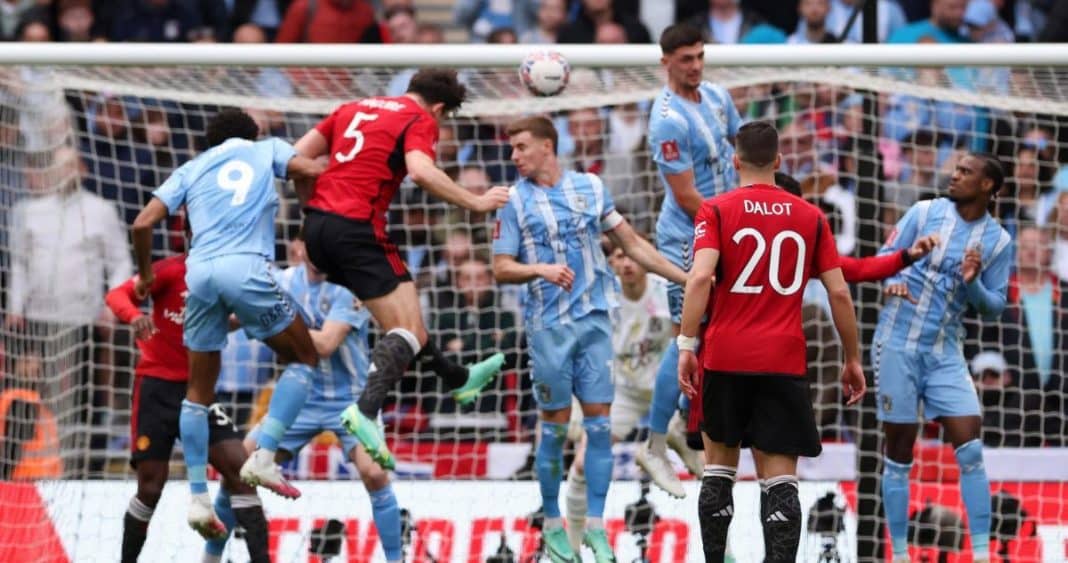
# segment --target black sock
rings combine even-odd
[[[135,496],[131,499],[129,507],[124,516],[124,525],[121,549],[121,562],[126,563],[136,563],[146,541],[148,525],[154,509],[146,505]]]
[[[268,548],[268,528],[266,519],[259,499],[255,494],[249,495],[232,495],[231,500],[236,521],[245,531],[245,542],[249,552],[249,556],[252,563],[270,563]]]
[[[763,486],[766,494],[762,495],[761,516],[765,547],[765,563],[783,563],[796,561],[801,529],[801,510],[798,495],[797,477],[789,475],[769,478]]]
[[[376,418],[389,392],[394,389],[403,376],[414,355],[412,347],[404,337],[396,333],[388,333],[379,340],[371,354],[372,366],[367,378],[367,383],[358,402],[358,407],[362,414],[371,419]]]
[[[732,492],[735,474],[734,468],[719,466],[706,466],[698,499],[698,506],[703,548],[706,562],[722,563],[725,558],[729,526],[733,516],[733,496]]]
[[[432,342],[428,340],[426,345],[421,349],[418,359],[438,375],[442,379],[449,390],[460,388],[466,383],[468,376],[468,369],[446,358],[438,348]]]

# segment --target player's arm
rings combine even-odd
[[[145,314],[140,308],[143,298],[139,298],[134,288],[139,277],[135,276],[128,279],[108,292],[105,297],[105,304],[121,322],[131,325],[136,339],[149,339],[156,331],[151,315]],[[155,294],[163,280],[157,277],[148,292]]]
[[[662,256],[651,243],[637,234],[629,223],[616,211],[612,211],[604,222],[615,225],[605,232],[615,245],[623,249],[624,253],[640,264],[646,269],[680,285],[687,284],[687,274]]]
[[[493,272],[497,283],[517,284],[526,283],[541,278],[570,292],[576,274],[566,265],[558,264],[524,264],[519,262],[514,255],[503,254],[495,254],[493,261]]]
[[[696,188],[692,162],[688,144],[689,132],[687,128],[673,117],[666,117],[656,122],[650,129],[650,143],[653,160],[662,173],[675,200],[688,216],[695,218],[703,199]]]
[[[715,280],[715,272],[719,262],[721,245],[720,236],[719,214],[710,202],[699,207],[696,222],[694,240],[694,260],[685,285],[682,316],[679,334],[676,339],[679,351],[678,370],[678,377],[680,388],[690,398],[696,397],[700,370],[696,354],[699,338],[700,324],[707,308]]]
[[[920,238],[909,248],[892,253],[860,258],[845,256],[840,256],[840,263],[843,275],[847,283],[879,281],[889,278],[918,260],[930,253],[939,242],[939,235],[929,235]]]
[[[834,324],[840,338],[844,354],[844,363],[842,377],[843,391],[848,399],[847,404],[851,405],[860,401],[866,390],[866,383],[860,361],[859,339],[855,309],[849,289],[839,265],[839,258],[833,237],[825,217],[821,214],[815,259],[815,268],[826,290]]]
[[[981,263],[981,252],[974,248],[967,251],[961,265],[961,270],[968,302],[977,310],[984,320],[993,320],[998,318],[1006,306],[1010,271],[1012,262],[1011,239],[1008,234],[1003,232],[1002,237],[994,251],[990,265],[984,270]]]
[[[346,322],[332,320],[328,320],[323,323],[322,329],[316,330],[309,330],[316,351],[320,357],[327,358],[334,354],[348,335],[352,328],[350,324]]]
[[[146,297],[155,277],[152,267],[152,240],[154,227],[168,216],[168,206],[158,197],[153,197],[146,206],[138,215],[134,221],[131,230],[135,260],[138,272],[138,278],[135,284],[136,294],[142,299]]]
[[[315,159],[325,155],[329,149],[329,139],[317,128],[313,128],[298,140],[294,146],[298,154],[306,158]]]
[[[676,201],[683,210],[691,217],[695,217],[702,201],[702,197],[696,188],[694,180],[694,174],[692,169],[676,174],[665,174],[664,176],[673,195]]]
[[[409,177],[416,184],[436,197],[454,205],[478,212],[487,212],[495,210],[504,205],[508,197],[508,189],[497,185],[481,195],[476,195],[460,186],[449,177],[445,172],[438,168],[431,157],[421,150],[410,150],[405,153],[405,161]]]

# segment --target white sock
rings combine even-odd
[[[563,528],[563,519],[560,517],[545,517],[543,527],[547,530],[558,528]]]
[[[587,520],[587,529],[603,529],[604,527],[603,518],[597,517],[589,517]]]
[[[657,433],[651,432],[649,436],[648,443],[649,450],[653,453],[662,456],[666,455],[666,435]]]
[[[147,506],[135,496],[130,499],[127,512],[136,519],[145,522],[149,522],[154,512],[154,508]]]
[[[209,553],[203,553],[202,559],[202,563],[221,563],[221,556],[217,555],[207,554]]]

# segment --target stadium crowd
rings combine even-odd
[[[743,119],[772,118],[782,133],[783,167],[831,217],[840,254],[866,253],[881,242],[903,210],[916,201],[943,193],[958,153],[974,148],[995,152],[1007,166],[1009,181],[998,202],[997,215],[1014,236],[1016,261],[1006,310],[999,323],[973,326],[965,348],[985,411],[983,437],[988,446],[1064,446],[1068,431],[1068,119],[1024,110],[1009,112],[905,93],[876,95],[810,82],[769,82],[730,90]],[[103,469],[109,447],[124,461],[125,420],[111,414],[128,410],[133,344],[129,329],[116,325],[104,306],[105,290],[132,276],[127,227],[167,175],[203,147],[199,134],[216,107],[117,95],[102,91],[66,90],[62,110],[19,111],[34,99],[19,88],[33,81],[32,70],[0,69],[0,245],[3,249],[5,390],[31,390],[52,410],[59,428],[90,425],[94,472]],[[60,41],[441,43],[453,36],[489,43],[649,43],[671,22],[694,21],[717,43],[813,43],[860,40],[860,20],[847,30],[852,0],[799,0],[796,13],[769,1],[552,0],[456,1],[451,26],[420,20],[420,2],[409,0],[124,0],[0,0],[0,38],[18,41]],[[459,410],[433,377],[408,378],[385,418],[391,430],[413,439],[528,440],[534,413],[516,288],[495,286],[489,269],[492,217],[445,208],[415,188],[401,190],[401,205],[393,207],[394,236],[420,286],[427,323],[440,348],[467,362],[499,349],[507,353],[510,373],[479,401],[475,412],[433,426],[429,419]],[[651,233],[661,189],[646,149],[647,104],[578,109],[553,116],[562,134],[559,150],[567,167],[603,175],[620,209],[637,228]],[[1033,0],[880,0],[879,39],[890,43],[1054,41],[1068,40],[1068,2]],[[441,127],[437,158],[446,171],[464,187],[477,192],[516,180],[500,118],[461,118]],[[836,381],[840,356],[823,296],[812,290],[805,309],[810,369],[818,418],[825,440],[852,440]],[[219,391],[232,404],[239,423],[247,426],[259,389],[273,377],[269,351],[235,332],[225,355]],[[327,85],[315,72],[254,70],[251,87],[262,97],[313,96],[319,88],[338,88],[335,75]],[[918,69],[918,85],[972,87],[972,79],[1008,93],[1027,89],[1027,69],[962,77],[953,69]],[[316,122],[316,115],[249,108],[265,133],[292,141]],[[284,262],[300,216],[294,194],[288,192],[277,233],[279,262]],[[184,250],[183,226],[174,222],[154,240],[160,256]],[[402,93],[411,73],[401,72],[367,90]],[[72,126],[73,149],[56,149],[46,133]],[[862,205],[861,184],[875,180],[874,205]]]

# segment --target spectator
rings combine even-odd
[[[447,353],[457,354],[461,363],[467,364],[477,361],[488,354],[498,350],[514,355],[517,342],[517,332],[514,314],[501,306],[500,297],[493,283],[489,265],[484,259],[466,259],[457,266],[452,291],[449,298],[443,300],[434,313],[433,329],[437,336],[440,349]],[[506,365],[515,365],[514,359],[506,361]]]
[[[1056,236],[1054,244],[1054,272],[1060,280],[1068,281],[1068,190],[1058,190],[1054,206],[1048,221]]]
[[[638,127],[638,138],[631,135],[616,138],[616,151],[609,151],[609,141],[615,137],[607,128],[606,119],[597,108],[582,108],[569,112],[567,118],[567,132],[572,141],[573,151],[561,158],[561,168],[597,174],[611,193],[618,210],[625,214],[635,215],[648,210],[652,202],[647,200],[648,159],[644,150],[643,121],[631,115],[628,122],[620,118],[608,120],[618,124],[620,129]],[[631,114],[635,113],[636,108],[631,108]]]
[[[836,37],[827,30],[827,18],[830,11],[830,0],[799,0],[798,9],[801,19],[799,29],[787,39],[787,43],[798,44],[837,43]]]
[[[33,11],[27,13],[16,29],[16,37],[18,41],[25,42],[49,42],[53,40],[48,21],[43,15]]]
[[[88,155],[89,175],[85,186],[88,190],[106,199],[118,202],[124,213],[124,222],[131,225],[139,210],[151,199],[150,190],[156,188],[158,179],[152,170],[153,154],[143,146],[138,146],[133,142],[132,127],[127,100],[105,93],[95,98],[86,111],[87,130],[80,143],[82,153]]]
[[[1039,182],[1040,169],[1037,152],[1034,148],[1026,145],[1020,145],[1012,162],[1012,174],[998,198],[998,216],[1004,226],[1011,234],[1016,235],[1018,225],[1024,223],[1039,224],[1038,204],[1041,193]]]
[[[226,346],[222,352],[220,373],[216,385],[216,401],[221,403],[242,431],[247,431],[251,426],[250,422],[252,409],[257,391],[273,379],[274,371],[273,353],[269,347],[261,342],[249,339],[243,330],[238,329],[229,333]]]
[[[518,43],[518,38],[514,29],[507,27],[500,28],[497,28],[490,32],[485,41],[490,44],[514,44]]]
[[[613,22],[605,22],[597,25],[596,29],[594,42],[598,44],[626,44],[626,31],[620,24]]]
[[[275,39],[276,43],[382,43],[382,34],[375,17],[374,9],[368,0],[294,0],[289,6],[282,21]]]
[[[533,0],[457,0],[453,8],[453,18],[456,23],[468,30],[472,42],[490,42],[489,37],[495,29],[510,28],[519,33],[523,33],[531,29],[536,18],[537,2]]]
[[[895,209],[895,219],[917,201],[935,197],[940,192],[940,181],[937,175],[937,156],[938,152],[935,135],[927,130],[918,130],[902,146],[903,166],[896,182],[888,183],[884,193],[885,200]]]
[[[1039,423],[1040,417],[1028,415],[1028,422],[1024,421],[1025,407],[1020,389],[1015,386],[1006,360],[1001,353],[994,351],[985,351],[976,355],[971,361],[971,369],[983,407],[982,422],[982,439],[985,445],[992,447],[1005,447],[1036,446],[1041,444]]]
[[[399,8],[386,17],[391,43],[440,44],[445,42],[445,36],[443,30],[437,25],[431,23],[417,24],[414,18],[414,12],[409,8]],[[387,86],[387,94],[391,96],[401,96],[406,92],[410,81],[418,69],[410,68],[396,73]]]
[[[969,0],[963,18],[964,24],[968,31],[968,35],[972,41],[979,43],[1010,43],[1015,42],[1015,36],[1012,30],[998,15],[997,8],[991,0]]]
[[[253,72],[256,93],[264,97],[289,97],[293,95],[294,89],[292,84],[286,74],[274,67],[257,67],[253,69],[240,69],[244,73]],[[259,44],[268,42],[268,33],[264,28],[252,23],[246,23],[235,29],[233,33],[233,43],[238,44]],[[265,133],[270,132],[271,128],[262,128]]]
[[[524,32],[520,32],[521,43],[548,44],[556,43],[558,34],[567,21],[567,6],[566,0],[541,0],[537,10],[536,25]]]
[[[17,28],[23,23],[25,14],[33,10],[38,4],[35,0],[0,0],[0,40],[7,41],[12,40],[18,37]]]
[[[113,41],[154,42],[178,42],[195,41],[206,36],[213,36],[214,31],[205,27],[198,11],[189,3],[182,0],[118,0],[111,4],[108,38]]]
[[[446,37],[443,29],[438,25],[434,23],[421,23],[417,26],[416,37],[416,43],[423,44],[439,44],[446,43]]]
[[[438,165],[449,177],[455,181],[460,173],[460,169],[458,161],[458,155],[460,148],[460,144],[457,138],[457,133],[455,127],[448,123],[440,123],[437,148],[437,159]]]
[[[16,357],[7,359],[14,364],[3,378],[0,394],[0,468],[0,481],[19,481],[60,478],[63,470],[56,418],[39,392],[44,374],[44,363],[40,347],[36,346],[30,349],[22,349]]]
[[[579,14],[575,20],[565,25],[560,31],[558,37],[558,43],[593,43],[595,38],[597,26],[604,23],[613,22],[620,24],[626,30],[627,43],[651,43],[652,39],[644,25],[629,13],[614,9],[612,0],[582,0]]]
[[[922,38],[927,37],[938,43],[962,43],[970,41],[958,32],[964,23],[964,16],[967,0],[931,0],[931,19],[914,22],[898,29],[888,37],[888,43],[920,43]]]
[[[231,32],[234,28],[231,25],[226,3],[215,0],[180,0],[193,6],[203,24],[201,32],[194,41],[201,42],[222,42],[231,40]]]
[[[387,11],[385,15],[385,22],[388,30],[389,42],[394,43],[403,44],[418,43],[418,34],[419,28],[415,18],[415,14],[414,9],[407,7],[399,7],[394,9]]]
[[[90,0],[60,0],[57,7],[58,40],[72,42],[83,42],[90,41],[96,38],[94,34],[94,17]]]
[[[706,32],[708,37],[711,42],[723,44],[733,44],[742,43],[745,38],[754,32],[758,34],[750,39],[754,42],[785,42],[785,36],[779,41],[777,35],[775,40],[769,41],[759,36],[766,36],[772,29],[782,35],[777,28],[767,25],[761,17],[755,12],[742,8],[739,0],[709,0],[707,11],[695,17],[692,22]]]
[[[222,3],[229,8],[230,27],[236,30],[246,24],[253,24],[263,30],[269,43],[274,39],[290,4],[293,0],[230,0]]]
[[[879,42],[886,42],[889,37],[900,28],[908,24],[908,20],[900,5],[894,0],[876,0],[878,13],[877,32],[877,38]],[[858,7],[858,0],[831,0],[830,11],[828,18],[828,28],[836,38],[841,36],[845,30],[853,11]],[[861,43],[863,39],[863,13],[860,13],[845,38],[845,42]]]
[[[449,224],[460,225],[467,225],[470,229],[470,237],[475,245],[484,245],[490,243],[490,225],[491,215],[453,207],[450,211],[450,217]],[[484,193],[491,187],[490,178],[483,167],[475,165],[467,165],[458,171],[457,183],[469,191],[478,195]]]

